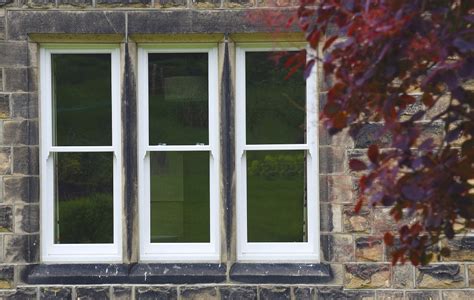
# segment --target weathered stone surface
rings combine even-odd
[[[355,145],[354,143],[355,148],[368,148],[371,144],[375,144],[382,148],[390,147],[391,143],[391,137],[387,135],[381,135],[380,132],[381,128],[383,127],[382,124],[374,123],[372,124],[367,124],[362,127],[357,134],[354,139]]]
[[[144,263],[142,264],[136,264],[131,270],[129,276],[130,282],[142,284],[144,283],[151,284],[155,283],[167,284],[171,283],[176,284],[207,283],[216,283],[225,281],[226,277],[226,265],[216,263],[212,264],[206,263],[184,264],[174,263],[148,264]]]
[[[345,158],[346,154],[344,148],[336,147],[322,146],[324,147],[319,147],[319,157],[323,158],[325,159],[320,159],[319,164],[321,174],[344,173],[345,169]]]
[[[374,213],[373,232],[382,234],[388,231],[396,231],[397,229],[397,225],[392,217],[389,212],[391,208],[386,208],[382,209],[376,209],[375,208]]]
[[[11,203],[18,202],[33,203],[38,202],[39,198],[39,178],[31,176],[18,176],[13,177],[9,176],[3,178],[4,186],[4,203]]]
[[[155,0],[155,7],[168,8],[175,8],[179,7],[184,8],[188,6],[187,0]]]
[[[218,295],[217,294],[217,288],[215,287],[184,287],[180,289],[180,299],[187,300],[196,300],[200,299],[211,300],[215,300],[219,299]]]
[[[110,289],[107,287],[76,287],[76,294],[78,298],[78,299],[85,300],[106,299],[110,299]]]
[[[71,288],[65,287],[46,287],[44,288],[40,288],[40,298],[46,300],[68,300],[72,299],[72,295]]]
[[[345,282],[344,287],[349,288],[385,288],[390,286],[390,267],[387,265],[376,265],[372,264],[368,265],[362,264],[353,264],[351,265],[346,265]]]
[[[38,117],[38,98],[36,93],[20,93],[16,94],[11,94],[11,102],[12,111],[11,113],[13,118],[33,119]]]
[[[469,285],[470,287],[474,287],[474,265],[468,265],[467,268],[468,266],[468,271]]]
[[[11,300],[36,300],[37,298],[37,289],[35,288],[25,288],[21,287],[23,288],[17,288],[16,290],[6,293],[2,299]]]
[[[221,299],[226,300],[256,300],[257,298],[257,288],[255,287],[247,286],[241,287],[229,286],[225,286],[227,287],[222,287],[218,290],[220,291]]]
[[[355,243],[355,253],[357,261],[382,261],[383,253],[383,242],[382,237],[374,237],[362,237],[356,238]]]
[[[0,206],[0,233],[3,232],[12,232],[13,230],[13,222],[12,207],[10,206]]]
[[[224,1],[224,5],[227,7],[232,8],[251,7],[255,6],[255,4],[256,0],[227,0],[229,1]]]
[[[5,262],[10,263],[14,263],[37,262],[39,259],[39,235],[9,235],[4,237],[5,239],[4,243],[5,245]]]
[[[6,5],[14,2],[14,0],[0,0],[0,7],[2,7]]]
[[[443,291],[441,292],[443,300],[448,300],[452,299],[459,300],[470,300],[474,299],[474,290],[470,289],[472,290],[460,290],[456,291],[456,290]]]
[[[92,0],[58,0],[58,5],[61,6],[66,6],[83,7],[87,7],[92,6]]]
[[[404,295],[403,291],[382,291],[380,290],[376,292],[376,299],[379,300],[402,300],[404,299]]]
[[[96,285],[124,283],[128,283],[127,278],[129,270],[129,265],[121,264],[90,263],[82,264],[63,264],[39,264],[28,268],[23,274],[24,281],[30,284],[55,285]]]
[[[27,120],[20,121],[4,121],[3,136],[3,145],[38,145],[38,138],[39,132],[38,125],[37,121]]]
[[[24,67],[20,68],[4,68],[3,74],[4,76],[4,90],[8,92],[30,92],[37,91],[37,69],[28,67]]]
[[[274,28],[267,25],[264,17],[269,12],[265,10],[252,10],[251,12],[243,10],[162,10],[160,11],[133,11],[128,13],[128,31],[130,35],[139,34],[187,33],[212,33],[271,32]],[[275,25],[275,27],[286,29],[286,20],[284,16],[281,20],[281,26]],[[292,14],[293,12],[289,10],[281,10],[281,14]],[[297,31],[296,27],[288,29],[288,31]],[[249,18],[255,19],[255,22],[249,22]]]
[[[0,175],[6,175],[11,173],[11,149],[8,147],[0,147]]]
[[[110,7],[123,6],[144,7],[150,4],[152,0],[97,0],[96,2],[97,6],[105,6]]]
[[[56,4],[56,1],[54,0],[25,0],[23,1],[28,2],[28,6],[33,7],[50,8],[54,8]]]
[[[297,5],[297,1],[289,0],[258,0],[258,7],[289,7]]]
[[[5,94],[1,94],[0,97],[0,119],[5,119],[10,117],[10,104],[9,95]],[[1,81],[0,83],[1,85]]]
[[[154,288],[144,287],[138,287],[137,289],[136,287],[135,298],[138,300],[173,300],[177,299],[177,289],[173,287],[159,287]]]
[[[466,286],[464,275],[464,266],[458,265],[452,264],[454,265],[431,265],[423,267],[419,267],[416,273],[416,281],[417,287],[422,288],[460,288]]]
[[[474,261],[474,236],[466,236],[466,237],[445,241],[444,245],[451,249],[451,253],[449,257],[443,257],[443,261]]]
[[[267,287],[261,287],[259,291],[259,299],[264,300],[289,300],[291,297],[290,288],[286,287],[271,287],[265,288]]]
[[[348,175],[320,175],[320,202],[345,203],[352,203],[354,194],[353,189],[352,177]]]
[[[7,37],[12,40],[22,40],[26,39],[29,33],[70,34],[125,34],[125,13],[120,11],[58,11],[54,10],[44,11],[14,11],[8,11],[7,20]]]
[[[39,205],[25,205],[23,206],[16,206],[15,215],[16,228],[15,231],[21,233],[34,233],[39,232]]]
[[[397,265],[393,267],[392,268],[392,286],[393,288],[402,289],[406,289],[413,288],[414,286],[414,271],[413,266],[407,264],[405,265]]]
[[[12,169],[14,174],[34,175],[38,175],[39,171],[39,151],[38,147],[13,147],[13,157],[14,155],[13,165]]]
[[[117,300],[125,300],[132,299],[132,288],[130,287],[118,286],[114,286],[113,289],[112,295],[113,295],[112,299]]]
[[[11,173],[11,149],[8,147],[1,147],[0,150],[0,175],[6,175]]]
[[[17,66],[22,67],[28,65],[28,46],[26,42],[0,42],[0,53],[3,53],[0,57],[0,67],[12,67]]]
[[[322,234],[321,237],[321,243],[322,253],[325,261],[344,262],[349,262],[354,260],[354,243],[352,235],[335,234],[333,235],[326,235]]]
[[[406,299],[411,300],[439,300],[441,299],[439,293],[439,291],[410,291],[406,292]]]
[[[4,90],[3,86],[4,84],[3,85],[4,81],[3,68],[0,68],[0,92]]]
[[[372,215],[369,210],[365,209],[360,210],[357,214],[354,210],[354,206],[345,206],[343,211],[344,225],[344,232],[364,232],[368,233],[370,230],[372,222]]]
[[[297,287],[293,289],[294,297],[295,300],[312,300],[315,296],[315,290],[314,288],[306,287]]]
[[[8,289],[13,287],[14,275],[14,270],[13,266],[0,266],[0,289]]]
[[[4,14],[1,14],[0,12],[0,39],[4,39],[5,37],[5,19]],[[7,0],[7,1],[11,1],[9,0]],[[0,6],[2,6],[1,3]],[[4,0],[2,0],[4,1],[6,1]],[[1,83],[1,79],[0,81]]]
[[[221,7],[221,0],[196,0],[194,1],[193,2],[193,6],[194,8],[203,9],[208,9],[217,8]]]
[[[371,291],[358,291],[344,290],[340,288],[319,288],[317,291],[317,300],[333,300],[335,299],[340,300],[375,300],[375,292]]]
[[[320,228],[321,232],[342,232],[342,206],[335,204],[330,204],[322,203],[320,207]]]

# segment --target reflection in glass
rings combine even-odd
[[[57,146],[103,146],[112,144],[111,77],[111,54],[52,54],[52,77],[53,113],[53,144]]]
[[[305,142],[305,120],[306,84],[303,76],[302,71],[297,72],[288,79],[284,78],[288,74],[288,70],[277,64],[271,58],[276,53],[268,52],[246,52],[246,124],[247,144],[296,144]]]
[[[149,55],[149,140],[151,145],[165,144],[172,145],[194,145],[198,143],[208,144],[208,53],[155,53]]]
[[[209,152],[151,152],[151,191],[150,195],[151,205],[151,242],[156,243],[189,242],[210,242],[210,227],[209,158]]]
[[[304,151],[247,151],[247,233],[249,242],[301,242],[306,241],[305,216],[305,162]]]
[[[113,243],[113,153],[75,153],[54,153],[55,169],[55,218],[56,222],[55,231],[55,243],[68,244],[99,243]]]

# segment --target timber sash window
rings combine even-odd
[[[42,236],[41,249],[42,262],[118,262],[122,261],[121,200],[120,101],[120,65],[119,50],[118,46],[98,45],[44,45],[40,50],[41,78],[41,147],[40,151],[41,183]]]
[[[306,81],[302,80],[302,71],[285,80],[286,71],[283,67],[277,66],[270,58],[275,49],[272,45],[250,44],[239,44],[236,50],[236,163],[237,185],[237,253],[239,261],[307,261],[318,260],[318,189],[318,163],[316,88],[315,67]]]
[[[138,82],[139,158],[139,197],[140,261],[216,261],[220,260],[219,251],[219,160],[218,111],[217,44],[197,44],[173,45],[159,44],[139,47]]]

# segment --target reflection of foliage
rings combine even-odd
[[[112,153],[58,153],[57,166],[57,181],[58,195],[60,199],[68,199],[99,192],[111,192],[113,183],[113,174]]]
[[[113,199],[111,194],[94,194],[87,197],[76,198],[66,201],[59,201],[59,243],[113,243]]]
[[[266,155],[264,159],[249,161],[249,165],[248,169],[249,175],[254,176],[262,176],[267,178],[284,177],[302,176],[304,174],[304,170],[303,166],[304,158],[303,154],[293,155],[285,155],[281,154],[279,155]]]

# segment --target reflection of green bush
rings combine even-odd
[[[59,235],[58,242],[63,243],[113,243],[113,198],[111,194],[94,194],[88,197],[84,197],[67,200],[59,200]]]
[[[263,160],[253,160],[249,162],[249,166],[248,170],[250,176],[262,176],[268,178],[279,177],[283,177],[302,176],[304,172],[303,164],[302,163],[304,160],[304,156],[299,154],[297,155],[293,154],[287,155],[279,154],[281,155],[266,155]]]

